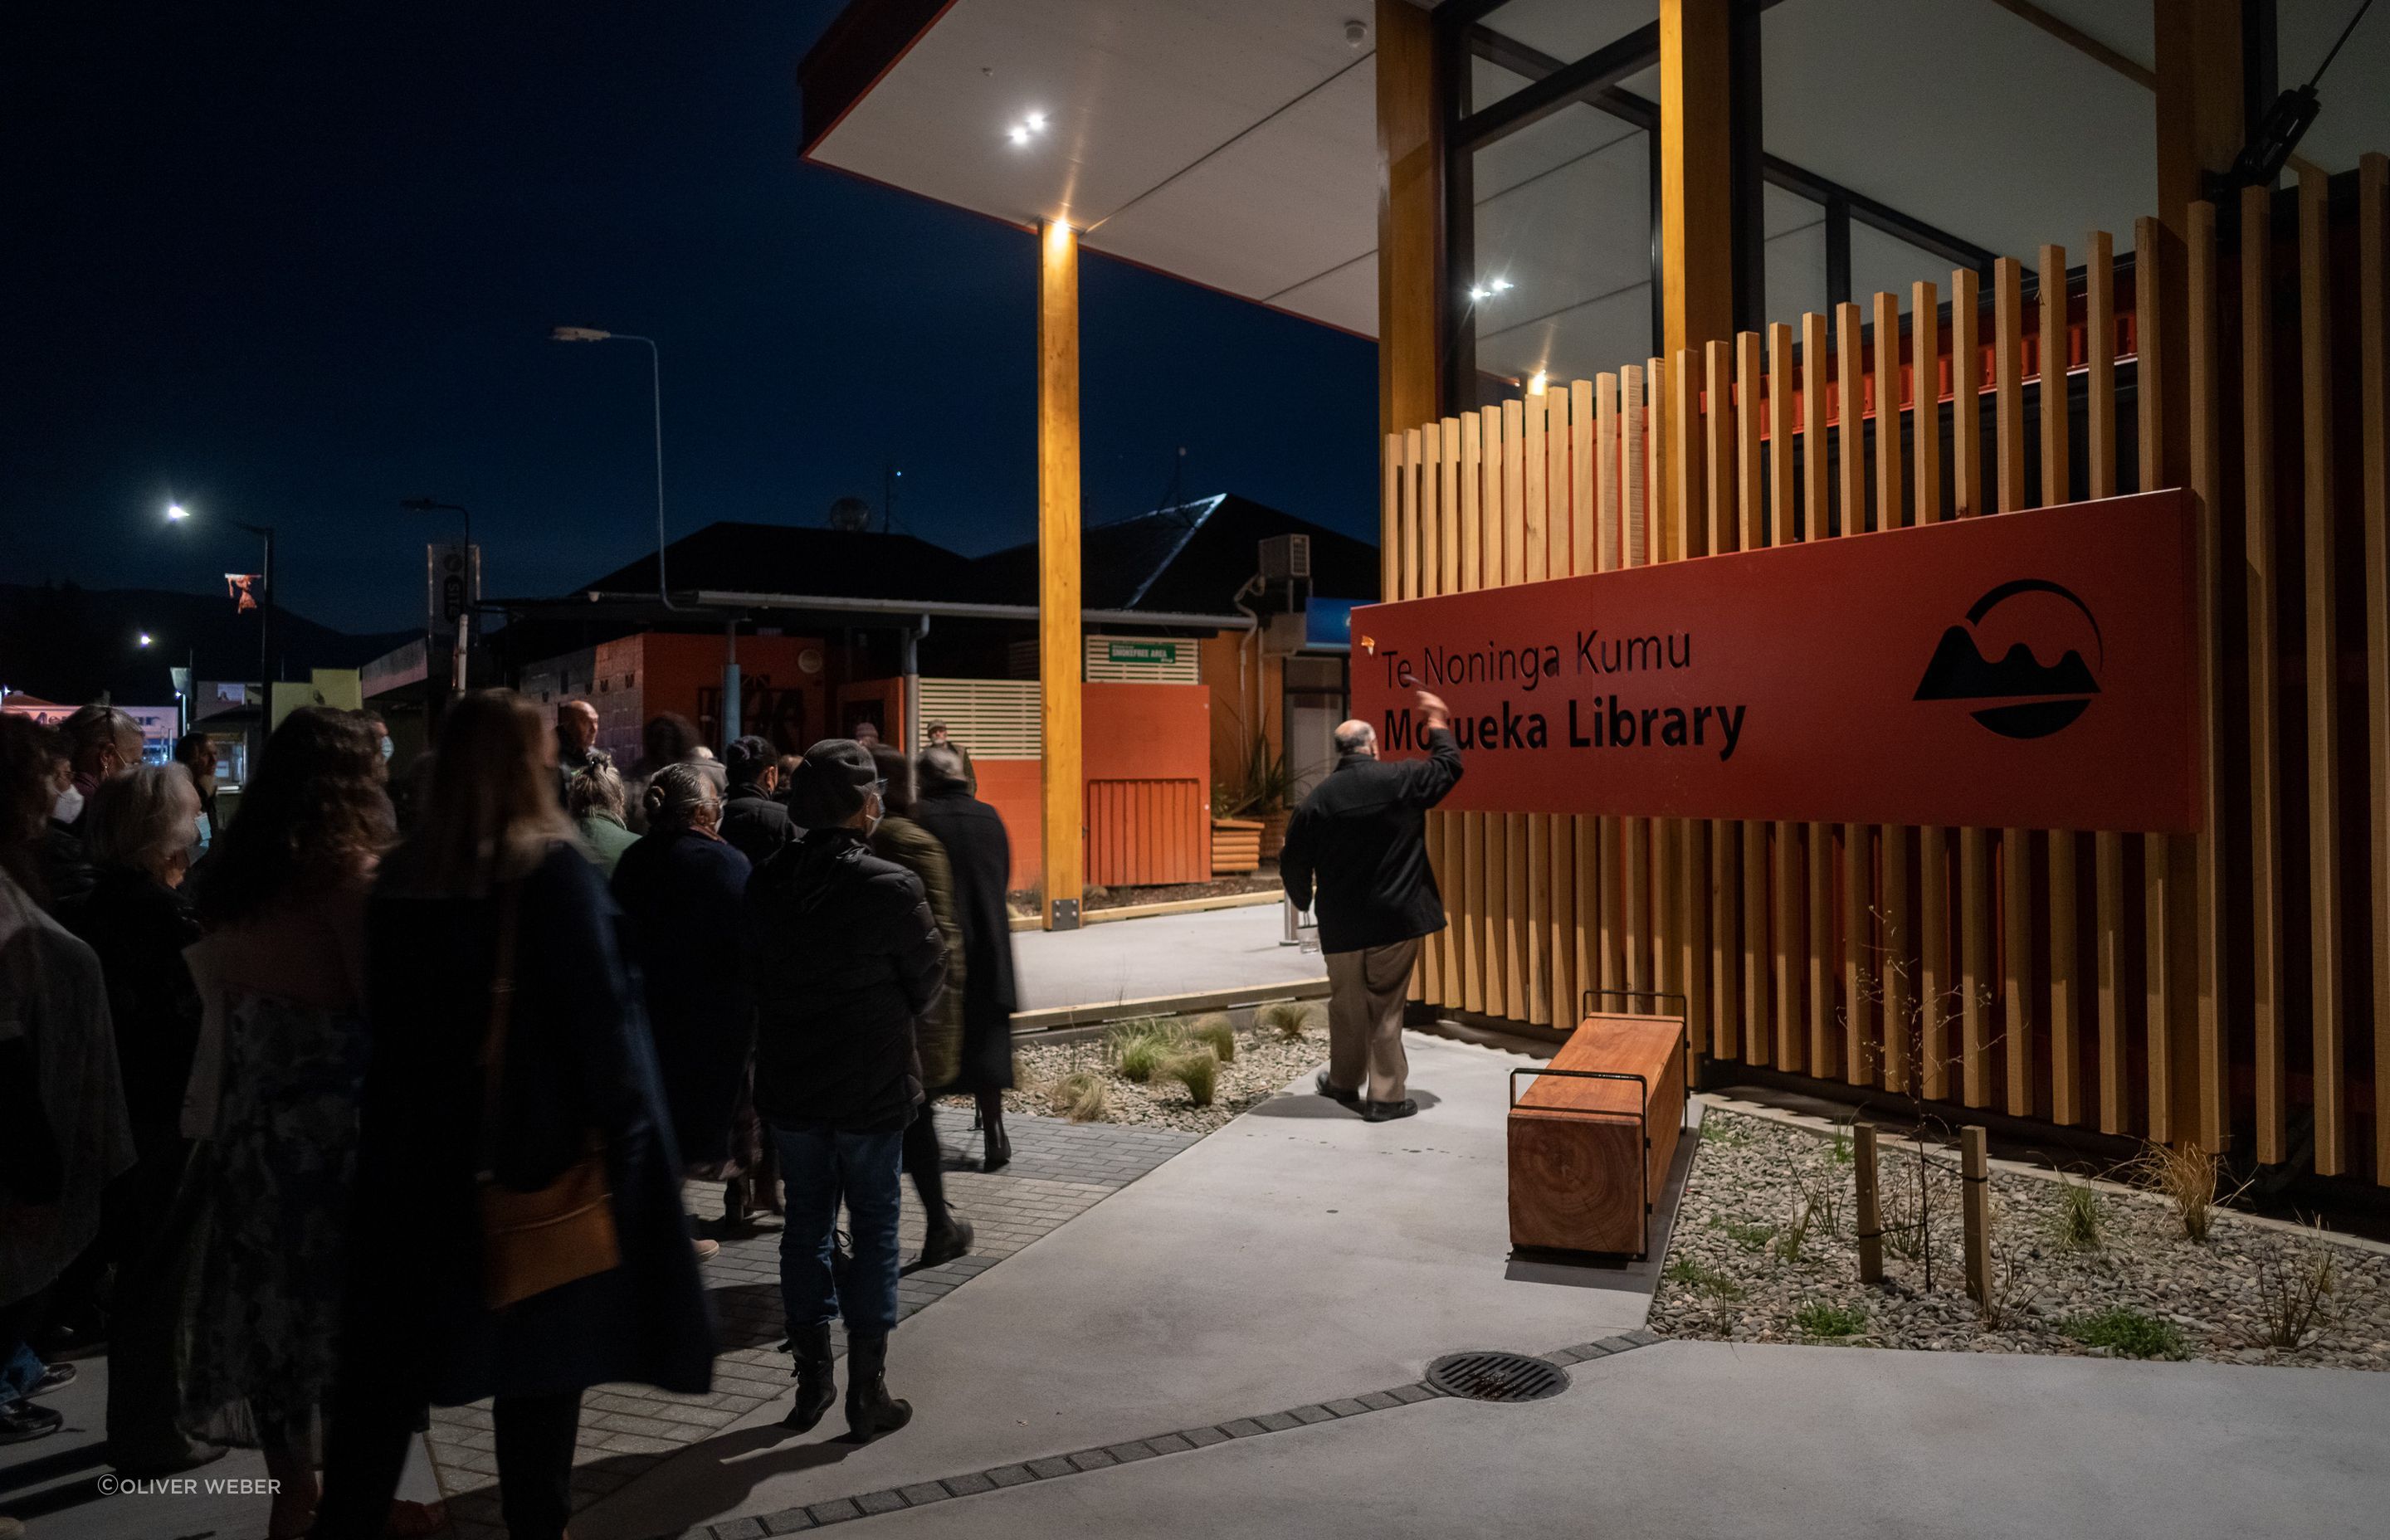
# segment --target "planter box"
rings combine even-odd
[[[1213,823],[1212,869],[1214,876],[1253,872],[1260,866],[1264,824],[1251,820],[1215,818]]]

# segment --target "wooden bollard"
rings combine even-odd
[[[1857,1122],[1852,1125],[1859,1279],[1864,1284],[1877,1284],[1882,1281],[1882,1209],[1879,1184],[1877,1128],[1870,1123]]]
[[[1967,1126],[1960,1130],[1962,1171],[1962,1215],[1965,1279],[1968,1293],[1981,1304],[1988,1304],[1992,1295],[1988,1165],[1985,1130],[1980,1126]]]

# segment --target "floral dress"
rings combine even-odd
[[[347,1221],[354,1187],[359,1103],[368,1042],[365,1021],[354,1008],[304,1005],[259,994],[235,994],[225,1001],[221,1089],[212,1138],[203,1146],[191,1180],[198,1214],[184,1386],[186,1422],[211,1434],[245,1443],[311,1440],[316,1412],[328,1400],[336,1364]]]

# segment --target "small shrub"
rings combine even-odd
[[[1800,1305],[1795,1314],[1795,1323],[1805,1336],[1822,1339],[1847,1338],[1865,1330],[1867,1324],[1866,1313],[1857,1307],[1837,1305],[1813,1299]]]
[[[2313,1328],[2335,1316],[2340,1281],[2340,1257],[2319,1223],[2296,1238],[2274,1235],[2255,1247],[2256,1285],[2263,1344],[2284,1350],[2299,1348]]]
[[[1728,1275],[1704,1264],[1690,1255],[1679,1255],[1669,1263],[1664,1276],[1669,1281],[1707,1293],[1720,1300],[1734,1300],[1742,1298],[1743,1287]]]
[[[1830,1149],[1831,1158],[1835,1163],[1847,1166],[1856,1163],[1850,1126],[1845,1123],[1836,1124]]]
[[[1314,1024],[1317,1013],[1312,1006],[1298,1001],[1282,1001],[1265,1007],[1256,1014],[1256,1023],[1275,1031],[1281,1039],[1290,1042],[1301,1040]]]
[[[2215,1155],[2187,1141],[2174,1147],[2150,1141],[2123,1169],[2124,1174],[2139,1185],[2163,1195],[2174,1208],[2187,1238],[2196,1243],[2204,1243],[2210,1233],[2214,1209],[2238,1196],[2245,1183],[2219,1194],[2219,1166]]]
[[[1234,1062],[1237,1051],[1237,1036],[1232,1023],[1226,1015],[1213,1014],[1198,1018],[1186,1029],[1189,1041],[1208,1046],[1222,1064]]]
[[[1780,1262],[1798,1262],[1814,1226],[1821,1224],[1828,1235],[1839,1235],[1839,1207],[1834,1188],[1828,1182],[1801,1179],[1801,1194],[1790,1221],[1777,1230],[1773,1245]]]
[[[1104,1121],[1109,1115],[1109,1092],[1103,1078],[1093,1072],[1082,1071],[1064,1075],[1051,1088],[1051,1105],[1056,1112],[1074,1123]]]
[[[1219,1064],[1217,1057],[1207,1047],[1195,1052],[1181,1054],[1167,1059],[1162,1066],[1162,1072],[1184,1085],[1193,1106],[1200,1108],[1213,1104]]]
[[[1169,1023],[1156,1018],[1141,1018],[1117,1024],[1107,1032],[1105,1041],[1107,1054],[1124,1078],[1137,1084],[1148,1083],[1159,1070],[1163,1060],[1179,1046],[1179,1037]]]
[[[2131,1357],[2178,1359],[2185,1356],[2187,1351],[2180,1330],[2172,1324],[2121,1305],[2089,1315],[2071,1317],[2059,1324],[2061,1333],[2088,1346],[2108,1348],[2119,1354]]]
[[[2104,1215],[2098,1195],[2088,1186],[2062,1178],[2060,1208],[2054,1226],[2054,1238],[2060,1249],[2080,1252],[2097,1252],[2105,1247]]]

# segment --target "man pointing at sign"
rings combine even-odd
[[[1316,884],[1319,935],[1330,982],[1330,1064],[1317,1078],[1317,1090],[1378,1123],[1413,1115],[1419,1108],[1406,1094],[1407,1060],[1401,1036],[1404,996],[1421,938],[1443,930],[1446,920],[1424,844],[1424,813],[1441,802],[1462,776],[1462,764],[1443,699],[1420,689],[1413,704],[1424,720],[1425,761],[1381,762],[1373,727],[1360,720],[1347,720],[1334,731],[1337,764],[1293,815],[1280,858],[1283,888],[1299,910],[1313,907]]]

